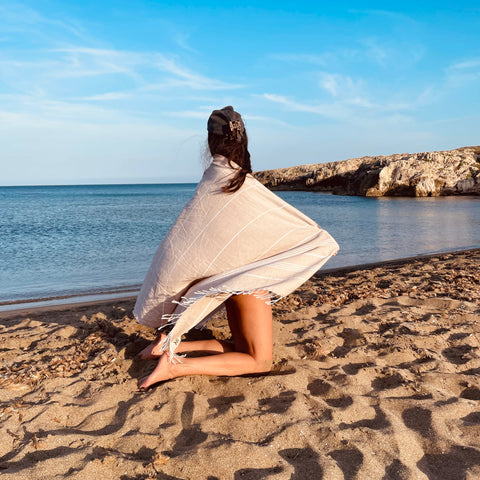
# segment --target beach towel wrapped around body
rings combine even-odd
[[[269,190],[248,173],[241,188],[234,193],[223,193],[222,188],[235,173],[226,158],[216,154],[211,164],[206,170],[193,195],[158,248],[137,299],[133,314],[139,322],[150,327],[158,328],[170,323],[175,324],[162,347],[173,353],[183,334],[206,321],[232,294],[254,294],[270,302],[292,292],[313,275],[339,248],[335,240],[312,220]],[[262,296],[258,291],[269,292]]]

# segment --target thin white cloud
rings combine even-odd
[[[127,96],[140,98],[153,92],[164,91],[177,91],[184,98],[186,91],[226,91],[240,89],[244,85],[231,83],[203,75],[188,68],[176,59],[170,58],[160,53],[138,52],[75,46],[36,52],[38,59],[33,60],[27,59],[8,58],[5,52],[0,62],[0,78],[15,91],[21,91],[26,94],[31,94],[32,88],[41,89],[47,96],[49,91],[52,98],[57,98],[57,91],[68,89],[70,81],[83,78],[109,76],[107,87],[115,89],[120,85],[129,92],[92,92],[90,87],[86,86],[84,100],[110,100],[123,98]],[[75,84],[75,88],[81,92],[83,84]],[[31,80],[35,78],[35,85]]]
[[[424,45],[408,38],[408,35],[404,38],[394,41],[390,38],[373,36],[361,39],[357,42],[362,46],[359,52],[359,58],[365,58],[383,68],[391,68],[395,69],[399,66],[404,68],[410,65],[414,65],[421,61],[427,51]]]
[[[190,110],[173,112],[167,112],[166,115],[182,118],[197,119],[203,119],[203,120],[207,119],[214,107],[210,108],[210,109],[203,111]]]
[[[386,66],[388,60],[391,56],[391,53],[387,50],[386,46],[379,43],[376,39],[372,38],[368,38],[360,41],[364,48],[363,55],[371,60],[381,66]]]
[[[279,54],[281,53],[271,55],[270,58],[280,61],[291,63],[304,63],[321,66],[323,67],[328,65],[328,62],[330,54],[329,53],[321,54],[313,54],[301,53],[295,54],[291,53],[287,54]]]
[[[194,53],[198,53],[198,51],[192,47],[189,43],[189,39],[190,35],[189,34],[181,33],[177,33],[174,38],[175,38],[176,43],[183,49],[190,52]]]
[[[352,41],[348,48],[340,47],[318,53],[299,52],[295,53],[278,53],[268,56],[274,60],[294,64],[304,64],[318,67],[329,68],[336,68],[341,65],[342,66],[367,62],[383,68],[390,67],[394,67],[399,64],[403,65],[414,64],[420,61],[425,54],[426,50],[423,45],[410,41],[408,38],[396,43],[372,35],[372,36],[357,39]]]
[[[137,52],[113,49],[96,48],[99,42],[89,36],[78,21],[65,16],[64,12],[57,18],[54,14],[46,16],[40,11],[18,3],[0,4],[0,38],[15,38],[20,34],[32,40],[32,44],[38,45],[37,49],[22,49],[20,57],[17,50],[2,49],[0,79],[6,81],[13,89],[26,91],[34,78],[36,83],[48,90],[47,84],[50,84],[52,90],[59,91],[67,89],[52,84],[52,80],[63,80],[114,75],[123,76],[134,83],[127,84],[127,88],[140,88],[154,90],[178,88],[184,89],[213,91],[243,88],[245,86],[218,78],[212,78],[202,72],[195,71],[188,67],[185,62],[162,52],[145,51]],[[194,49],[188,44],[189,34],[172,30],[172,38],[182,49],[195,53]],[[74,45],[79,43],[80,38],[82,45]]]
[[[148,62],[144,54],[118,50],[81,47],[70,47],[68,48],[59,48],[51,51],[65,54],[62,58],[58,60],[61,68],[56,70],[55,76],[67,78],[70,77],[95,76],[110,74],[121,74],[129,76],[140,82],[142,77],[137,71],[138,67]]]
[[[352,48],[338,48],[336,49],[327,51],[320,53],[307,53],[303,52],[293,53],[278,53],[270,55],[269,58],[278,61],[295,64],[293,63],[305,64],[320,67],[330,67],[340,62],[356,60],[361,60],[365,58],[364,50]]]
[[[57,75],[62,77],[79,76],[91,76],[109,74],[122,74],[132,77],[142,84],[142,90],[154,90],[177,86],[189,87],[195,90],[226,90],[244,88],[242,84],[234,84],[207,77],[189,69],[176,60],[155,52],[136,52],[108,49],[102,49],[79,47],[56,49],[55,51],[68,54],[64,59],[65,67]],[[152,82],[144,71],[153,67],[160,71],[172,75],[159,82]]]
[[[194,72],[172,60],[162,55],[159,54],[155,55],[154,65],[164,71],[173,75],[181,85],[190,87],[197,90],[224,90],[244,88],[244,85],[227,83],[219,80],[209,78]]]
[[[285,127],[291,127],[293,126],[277,118],[265,116],[254,115],[250,115],[246,114],[247,115],[242,115],[245,121],[247,122],[251,121],[256,122],[260,122],[269,124],[274,125],[279,125]]]
[[[125,110],[120,111],[117,109],[105,107],[103,103],[86,103],[86,99],[78,99],[67,101],[63,101],[49,98],[41,94],[35,95],[11,94],[13,95],[1,95],[0,99],[4,115],[9,115],[13,118],[33,118],[42,119],[46,122],[69,122],[78,123],[105,124],[105,123],[116,124],[134,121],[140,123],[143,121],[142,117]]]
[[[292,100],[285,96],[265,93],[261,96],[265,99],[280,105],[291,111],[311,113],[329,118],[343,118],[347,115],[347,111],[338,104],[308,104],[302,103]]]
[[[334,97],[341,97],[350,96],[356,93],[360,88],[354,80],[349,76],[326,72],[320,72],[319,77],[320,75],[319,82],[320,87],[329,93]]]
[[[105,101],[120,100],[132,97],[132,94],[129,94],[121,92],[107,92],[107,93],[89,96],[82,97],[81,100],[88,101]]]
[[[88,36],[82,28],[75,20],[66,18],[65,17],[61,20],[53,17],[47,17],[39,13],[38,11],[19,3],[0,4],[0,17],[2,21],[0,25],[0,31],[7,32],[24,32],[31,36],[35,36],[45,38],[52,37],[57,33],[66,33],[83,40],[89,40]],[[47,27],[47,32],[43,29]]]
[[[456,62],[447,67],[445,71],[446,77],[446,81],[442,88],[442,90],[446,92],[450,90],[455,91],[465,88],[469,85],[478,84],[480,77],[480,58],[476,57],[474,58],[468,59]]]
[[[360,107],[366,109],[379,109],[379,105],[377,105],[365,98],[359,97],[354,97],[343,100],[344,104]]]
[[[337,76],[332,74],[322,73],[321,75],[320,82],[320,86],[334,97],[338,95],[338,90],[339,88]]]
[[[343,75],[335,73],[325,72],[320,72],[319,86],[333,97],[335,102],[366,109],[385,109],[385,106],[378,105],[371,101],[365,93],[367,89],[365,88],[363,79],[354,79],[347,75]]]
[[[413,23],[418,23],[414,18],[403,13],[388,10],[376,9],[350,9],[348,13],[379,16],[390,19],[396,21],[406,22]]]
[[[374,117],[378,115],[404,115],[403,112],[414,110],[419,104],[419,100],[415,99],[410,102],[400,102],[396,101],[392,102],[375,103],[364,97],[356,96],[335,100],[329,103],[321,103],[313,101],[310,103],[302,103],[282,95],[264,93],[261,97],[271,102],[281,105],[289,111],[309,113],[332,119],[341,120],[350,120],[360,115],[364,116],[368,114]]]
[[[448,67],[449,70],[464,70],[478,68],[480,67],[480,58],[474,58],[468,60],[462,61],[454,64]]]
[[[355,80],[350,77],[351,76],[328,72],[319,72],[319,84],[320,90],[328,94],[328,100],[324,101],[320,98],[308,103],[302,103],[295,100],[288,96],[265,93],[262,97],[270,101],[281,105],[291,111],[307,112],[335,119],[347,118],[355,112],[361,110],[389,110],[393,106],[380,105],[371,101],[365,94],[362,80]],[[395,105],[393,109],[397,109],[399,105]]]
[[[142,61],[134,56],[111,50],[103,50],[87,48],[71,48],[43,50],[28,53],[28,57],[35,58],[18,59],[4,51],[0,63],[0,78],[2,78],[16,90],[20,89],[27,90],[31,89],[33,84],[37,86],[42,85],[46,88],[54,82],[64,82],[70,79],[80,79],[84,77],[95,77],[105,75],[121,75],[129,78],[137,83],[142,81],[142,76],[136,69],[140,70]]]

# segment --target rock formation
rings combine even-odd
[[[257,179],[272,190],[310,190],[345,195],[376,196],[434,196],[480,194],[480,146],[476,146],[444,151],[357,158],[327,163],[310,164],[293,167],[261,171],[254,174]]]

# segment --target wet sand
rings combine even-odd
[[[186,377],[163,383],[143,393],[136,393],[136,380],[152,370],[156,362],[136,359],[134,355],[154,338],[155,331],[138,325],[132,318],[133,299],[9,312],[0,312],[0,435],[0,475],[6,479],[220,479],[428,479],[455,480],[480,478],[480,361],[479,357],[480,283],[480,249],[321,273],[274,306],[274,367],[270,375],[236,377]],[[189,333],[190,338],[229,337],[225,318],[220,316],[208,329]]]

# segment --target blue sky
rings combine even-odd
[[[152,1],[28,1],[20,3],[0,0],[0,185],[197,181],[202,173],[201,159],[205,146],[207,118],[212,109],[233,105],[246,119],[254,170],[339,160],[358,156],[447,149],[480,144],[480,5],[476,2],[227,2],[197,1],[183,4]]]

